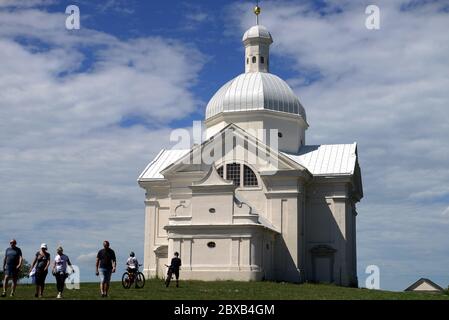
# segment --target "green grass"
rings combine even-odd
[[[414,299],[424,300],[433,299],[449,299],[449,293],[439,294],[403,292],[394,292],[375,290],[349,288],[320,284],[300,284],[265,282],[245,282],[223,281],[212,282],[192,281],[181,281],[179,289],[174,286],[166,288],[161,280],[152,279],[146,282],[145,288],[124,290],[120,282],[111,283],[110,297],[105,299],[130,299],[134,300],[147,299],[179,299],[192,300],[227,299],[231,300],[260,299],[287,300],[322,299],[342,300],[373,299],[403,300]],[[99,296],[99,285],[95,283],[81,283],[81,290],[65,290],[64,299],[88,300],[99,299],[104,299]],[[19,285],[15,297],[0,298],[0,301],[14,299],[34,299],[34,285]],[[43,299],[55,299],[57,292],[54,284],[47,284]]]

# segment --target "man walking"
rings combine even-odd
[[[115,253],[111,248],[110,250],[110,245],[108,241],[104,241],[103,246],[104,248],[99,251],[97,255],[96,262],[96,276],[100,275],[100,288],[102,297],[107,297],[109,289],[111,277],[111,273],[115,273],[116,269],[116,258]]]
[[[5,297],[8,286],[9,279],[12,279],[12,289],[10,295],[11,297],[14,296],[17,284],[19,274],[23,261],[21,249],[16,246],[17,243],[15,239],[10,240],[10,247],[6,249],[6,250],[3,262],[4,277],[2,297]]]

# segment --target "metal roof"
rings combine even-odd
[[[187,149],[170,150],[162,149],[158,154],[153,161],[148,164],[148,165],[138,178],[139,180],[152,179],[165,179],[160,172],[167,167],[175,162],[186,154],[191,150]]]
[[[240,75],[231,80],[221,87],[211,99],[208,104],[206,110],[206,120],[222,112],[228,112],[262,110],[268,109],[269,110],[299,115],[306,121],[306,114],[304,109],[299,100],[287,83],[276,75],[264,72],[248,72]]]
[[[356,143],[351,144],[341,144],[319,145],[310,145],[301,147],[298,154],[283,153],[291,159],[305,167],[314,175],[341,175],[354,174],[355,167],[357,159],[356,149],[357,147]]]
[[[357,160],[356,147],[356,143],[351,144],[317,145],[303,146],[297,154],[282,153],[294,161],[308,169],[314,175],[350,175],[354,174],[355,166]],[[139,180],[146,180],[161,179],[165,178],[159,173],[164,169],[175,162],[189,152],[189,149],[177,150],[170,150],[162,149],[156,157],[146,168],[139,177]]]

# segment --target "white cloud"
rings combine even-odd
[[[108,34],[84,28],[75,33],[65,30],[65,15],[52,13],[31,8],[17,9],[0,11],[0,118],[2,122],[0,129],[0,175],[3,181],[0,187],[0,242],[7,243],[10,237],[16,237],[27,259],[33,256],[41,242],[47,242],[52,253],[59,243],[70,257],[79,257],[79,263],[89,270],[88,255],[99,248],[104,239],[109,239],[121,261],[131,249],[141,256],[143,252],[143,191],[137,186],[136,178],[160,148],[169,145],[170,122],[187,117],[196,111],[197,101],[191,90],[202,67],[202,54],[194,48],[174,40],[151,37],[123,40]]]
[[[382,271],[398,276],[404,273],[429,276],[447,274],[444,268],[449,262],[445,245],[449,240],[446,220],[438,213],[449,204],[449,171],[446,166],[449,156],[449,120],[447,112],[449,97],[449,65],[447,61],[449,54],[449,35],[446,31],[449,14],[445,2],[377,1],[381,14],[381,28],[378,32],[365,29],[365,5],[355,1],[324,1],[319,9],[314,2],[268,1],[263,3],[260,20],[270,31],[274,39],[272,47],[271,71],[275,73],[282,68],[291,71],[290,83],[305,107],[310,127],[307,133],[307,144],[357,142],[363,178],[365,197],[358,206],[358,243],[360,274],[369,263],[396,266]],[[230,28],[233,34],[242,32],[254,23],[254,16],[246,3],[230,6]],[[401,289],[394,279],[389,288]]]
[[[449,216],[449,205],[442,213],[443,216]]]
[[[88,253],[79,255],[76,259],[77,262],[82,263],[89,263],[89,262],[93,264],[95,261],[97,254],[97,252],[90,252]]]
[[[4,7],[6,8],[10,7],[17,8],[26,8],[31,7],[46,6],[51,5],[56,3],[56,0],[0,0],[0,8]]]

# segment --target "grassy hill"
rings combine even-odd
[[[449,300],[449,294],[416,293],[406,292],[396,292],[338,287],[333,285],[315,284],[299,284],[267,282],[249,282],[220,281],[214,282],[190,281],[181,281],[179,289],[174,286],[166,288],[161,280],[152,279],[146,282],[145,288],[124,290],[120,282],[111,283],[110,297],[105,299],[130,299],[134,300],[147,299],[179,299],[208,300],[219,299],[240,300],[254,299],[293,300],[318,299],[347,300],[360,299],[417,300],[442,299]],[[81,283],[81,290],[65,290],[64,299],[88,300],[97,299],[104,299],[99,296],[99,285],[95,283]],[[34,299],[34,285],[20,285],[14,297],[0,298],[0,305],[2,300],[19,299]],[[54,299],[57,295],[55,284],[47,284],[45,295],[44,299]]]

